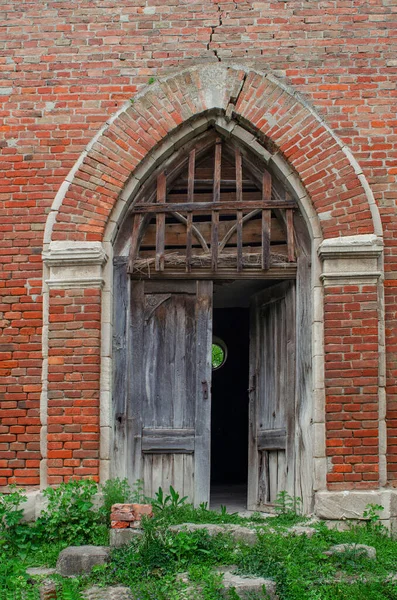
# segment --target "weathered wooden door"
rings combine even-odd
[[[212,281],[147,280],[137,281],[131,280],[128,342],[127,340],[125,450],[127,454],[125,467],[130,481],[144,480],[145,493],[153,497],[160,486],[168,492],[170,484],[182,495],[186,495],[196,504],[209,501],[210,453],[211,361],[212,326]]]
[[[294,497],[294,436],[295,400],[295,282],[284,282],[254,295],[251,306],[250,345],[249,457],[248,496],[248,508],[252,510],[263,508],[274,502],[278,493],[284,490]]]

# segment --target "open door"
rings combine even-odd
[[[211,357],[212,329],[212,281],[207,281],[131,280],[130,326],[129,339],[130,368],[128,377],[126,410],[127,414],[127,471],[131,482],[143,478],[146,495],[153,496],[160,486],[167,491],[171,484],[181,495],[186,495],[196,504],[209,501],[210,465]]]
[[[294,497],[295,460],[294,453],[295,388],[295,281],[278,284],[253,296],[251,304],[250,347],[249,455],[248,492],[248,509],[253,510],[266,510],[267,506],[275,501],[278,493],[284,490]]]

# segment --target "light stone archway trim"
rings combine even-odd
[[[83,278],[82,274],[89,262],[79,264],[72,277],[67,275],[70,264],[69,252],[70,242],[65,242],[62,259],[54,227],[62,210],[63,201],[75,186],[81,185],[79,173],[88,158],[101,147],[101,142],[113,128],[129,124],[133,111],[140,120],[145,115],[149,96],[160,92],[162,82],[158,82],[137,95],[132,106],[128,103],[106,123],[86,148],[60,188],[47,219],[44,240],[44,313],[43,352],[44,358],[43,373],[42,418],[46,402],[46,389],[48,346],[45,330],[48,323],[48,290],[59,285],[82,287],[93,284],[102,287],[101,409],[100,474],[102,481],[110,475],[111,411],[111,342],[112,320],[112,267],[113,243],[120,225],[135,195],[145,180],[163,160],[189,139],[214,125],[223,135],[235,137],[246,144],[264,160],[286,183],[298,200],[312,239],[313,360],[313,428],[314,490],[326,494],[334,494],[326,491],[324,354],[323,307],[323,284],[342,276],[335,267],[336,246],[350,245],[346,237],[328,238],[324,243],[321,224],[329,219],[329,212],[317,213],[295,168],[287,162],[288,149],[272,153],[265,149],[260,135],[247,130],[242,124],[249,123],[249,111],[244,109],[244,102],[249,103],[247,81],[260,78],[264,85],[270,85],[295,102],[322,127],[341,150],[359,181],[371,213],[373,232],[370,244],[379,248],[382,232],[379,213],[370,188],[360,167],[349,150],[310,105],[295,92],[272,75],[237,67],[212,66],[194,68],[163,79],[165,86],[178,85],[188,76],[201,85],[192,101],[202,105],[206,110],[193,118],[186,108],[186,123],[182,125],[176,121],[162,141],[138,161],[129,178],[121,187],[103,233],[100,254],[109,258],[95,264],[96,275]],[[353,245],[349,257],[350,272],[344,272],[343,277],[356,277],[364,274],[359,264],[363,257],[362,249]],[[98,252],[98,242],[74,241],[83,261]],[[271,140],[277,119],[263,107],[262,114],[264,136]],[[371,273],[377,279],[381,295],[383,292],[382,279],[383,275],[382,250],[377,255],[377,270]],[[46,425],[43,419],[42,448],[45,452]],[[45,459],[42,470],[42,487],[46,485]],[[384,331],[382,317],[380,313],[379,321],[380,331]],[[364,246],[369,244],[361,236]]]

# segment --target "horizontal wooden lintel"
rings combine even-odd
[[[132,209],[132,213],[155,213],[192,212],[207,212],[215,210],[233,212],[240,210],[271,209],[291,209],[296,208],[296,203],[289,201],[251,201],[235,202],[230,201],[220,202],[213,202],[173,203],[166,203],[162,204],[158,203],[144,204],[135,205]]]
[[[194,453],[195,438],[193,429],[142,429],[142,452],[148,454],[150,453],[157,454],[165,453],[170,454],[190,454]]]
[[[259,451],[268,450],[282,450],[286,448],[286,429],[273,429],[271,430],[258,430],[257,435],[257,443]]]

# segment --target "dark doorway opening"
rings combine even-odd
[[[244,507],[246,500],[246,494],[248,470],[248,397],[249,355],[249,308],[215,308],[213,315],[213,335],[223,341],[227,350],[227,358],[224,364],[212,372],[211,439],[211,504],[215,505],[242,502]]]
[[[211,507],[216,510],[223,504],[229,511],[244,510],[247,505],[248,457],[249,372],[250,338],[250,300],[253,294],[267,287],[274,285],[274,281],[257,280],[214,281],[213,335],[215,340],[222,340],[227,350],[227,358],[223,365],[212,372],[211,442]]]

